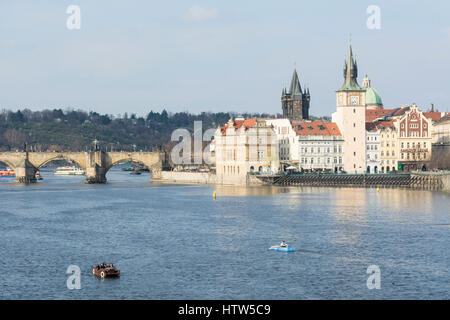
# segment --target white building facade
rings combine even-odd
[[[380,130],[375,125],[371,125],[369,122],[366,126],[366,145],[367,149],[366,154],[366,173],[378,173],[380,170]]]
[[[358,71],[356,62],[353,58],[352,50],[350,46],[348,61],[344,66],[344,75],[345,81],[342,87],[336,92],[337,102],[337,110],[333,117],[333,121],[336,121],[341,131],[344,138],[344,147],[345,151],[343,155],[344,159],[344,170],[349,173],[366,173],[366,129],[365,125],[366,103],[365,99],[366,95],[366,90],[358,85],[357,80]]]
[[[276,137],[279,159],[280,161],[285,162],[293,162],[298,163],[299,157],[298,142],[297,135],[293,128],[289,119],[267,119],[266,122],[268,126],[272,126],[274,130]]]
[[[298,135],[299,153],[299,170],[303,172],[339,172],[343,170],[343,155],[344,151],[343,149],[344,141],[339,129],[335,123],[326,123],[317,121],[311,121],[293,122],[293,127]]]

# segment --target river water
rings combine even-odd
[[[12,185],[11,179],[0,179],[0,299],[414,299],[450,299],[450,256],[448,248],[450,243],[450,196],[443,193],[394,189],[365,189],[349,188],[269,187],[247,188],[151,184],[149,175],[133,176],[114,167],[108,174],[108,185],[87,185],[83,183],[84,177],[57,177],[50,171],[43,171],[44,180],[29,186]],[[92,265],[103,261],[115,263],[121,270],[121,278],[101,280],[91,275]],[[81,267],[81,290],[68,290],[66,283],[68,276],[65,272],[70,264]],[[381,288],[368,290],[366,268],[376,264],[380,269]],[[267,250],[271,245],[279,244],[282,239],[297,248],[293,254]],[[216,201],[211,197],[214,190],[218,190]]]

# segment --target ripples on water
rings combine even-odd
[[[449,194],[392,189],[368,189],[272,187],[255,188],[217,187],[217,200],[212,199],[213,186],[162,185],[149,183],[149,175],[133,176],[114,168],[108,175],[109,183],[105,185],[85,185],[82,177],[56,177],[50,172],[42,172],[45,180],[30,186],[15,186],[8,180],[0,180],[1,207],[0,212],[0,298],[5,299],[253,299],[410,299],[450,299],[449,251]],[[121,270],[121,279],[101,280],[91,276],[91,266],[103,261],[113,261]],[[81,290],[67,290],[65,269],[72,264],[79,265],[82,271]],[[374,263],[381,268],[381,290],[368,290],[366,268]],[[270,252],[268,248],[284,239],[297,248],[295,253]]]

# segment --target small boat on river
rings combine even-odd
[[[269,249],[272,250],[284,252],[294,252],[295,250],[295,248],[291,246],[283,246],[285,247],[279,246],[273,246]]]
[[[111,278],[120,277],[120,270],[118,269],[111,263],[109,264],[103,263],[93,267],[93,275],[102,278]]]
[[[5,170],[0,170],[0,178],[15,177],[15,171],[8,168]]]
[[[43,180],[42,176],[41,176],[39,171],[36,171],[35,176],[36,179],[39,180]]]
[[[67,166],[63,167],[59,167],[55,170],[54,174],[57,175],[83,175],[85,174],[83,170],[80,168],[73,166]]]

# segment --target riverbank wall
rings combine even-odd
[[[289,186],[313,186],[336,187],[344,186],[347,187],[363,187],[392,188],[399,187],[406,188],[427,190],[450,191],[450,172],[414,172],[403,174],[313,174],[290,174],[268,175],[256,175],[257,178],[266,184],[272,185]]]
[[[153,182],[164,183],[170,183],[191,184],[216,184],[216,174],[209,172],[187,172],[165,171],[161,171],[160,177],[157,179],[152,179]]]
[[[292,186],[312,186],[335,187],[361,187],[384,188],[404,188],[428,190],[434,190],[450,192],[450,172],[415,172],[402,174],[398,173],[394,174],[293,174],[279,174],[269,175],[249,174],[237,183],[221,183],[214,173],[208,172],[189,172],[161,171],[159,178],[151,181],[158,183],[168,183],[191,184],[222,185],[258,186],[265,185]]]

